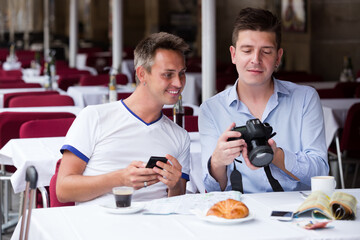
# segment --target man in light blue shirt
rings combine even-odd
[[[277,80],[271,76],[279,64],[284,50],[280,48],[281,36],[281,26],[278,18],[268,11],[259,9],[248,8],[241,10],[235,22],[230,50],[232,63],[236,65],[238,76],[236,83],[231,87],[205,101],[200,107],[199,126],[202,151],[202,164],[204,175],[204,183],[207,191],[218,191],[231,190],[230,175],[234,169],[234,164],[242,176],[243,191],[248,193],[273,191],[263,168],[256,167],[249,162],[247,146],[243,139],[228,141],[228,138],[237,138],[241,136],[241,132],[231,131],[232,127],[245,125],[247,120],[257,118],[264,122],[269,123],[277,134],[267,141],[274,153],[273,161],[269,166],[273,176],[285,191],[310,189],[312,176],[323,175],[328,175],[329,170],[322,109],[319,97],[315,89],[306,86],[302,86],[286,81]],[[235,158],[241,161],[234,161]]]

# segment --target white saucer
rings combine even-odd
[[[251,213],[246,217],[245,218],[231,219],[227,219],[214,216],[206,216],[206,214],[201,213],[200,215],[199,213],[195,215],[200,219],[207,222],[219,224],[236,224],[244,222],[249,221],[255,218],[255,214]]]
[[[136,213],[144,209],[145,205],[144,203],[140,202],[132,202],[130,207],[126,207],[120,208],[116,207],[115,203],[111,204],[103,205],[99,205],[103,208],[109,213],[116,214],[129,214]]]

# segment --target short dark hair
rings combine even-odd
[[[134,51],[134,65],[135,69],[140,66],[142,66],[149,72],[151,72],[151,68],[153,64],[154,56],[157,49],[164,49],[177,51],[181,53],[185,60],[185,55],[188,50],[189,52],[189,45],[181,38],[175,35],[169,33],[163,32],[154,33],[139,42]],[[139,82],[137,75],[136,77],[136,81]]]
[[[278,17],[273,14],[268,10],[253,8],[243,8],[238,14],[236,18],[233,30],[232,37],[232,43],[234,47],[236,47],[236,43],[238,39],[238,35],[240,31],[247,30],[273,32],[276,34],[276,39],[277,49],[279,49],[281,44],[281,22]]]

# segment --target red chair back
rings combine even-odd
[[[318,93],[320,98],[322,99],[337,98],[345,98],[345,97],[342,91],[337,91],[336,89],[332,88],[329,88],[325,89],[316,89]]]
[[[57,95],[41,95],[21,96],[13,97],[9,102],[9,107],[31,107],[50,106],[74,106],[74,102],[71,96],[65,95],[55,94]]]
[[[119,99],[125,99],[129,97],[132,93],[130,92],[121,92],[117,94],[117,99],[121,100]]]
[[[43,119],[66,118],[73,118],[77,117],[73,114],[68,112],[0,112],[0,148],[1,148],[11,139],[15,138],[19,138],[19,132],[20,128],[23,123],[32,120],[39,119]]]
[[[59,201],[56,194],[56,187],[57,177],[59,169],[61,163],[61,159],[57,161],[55,172],[50,181],[49,190],[50,207],[58,207],[69,206],[73,206],[76,204],[73,202],[69,202],[63,203],[59,202]]]
[[[50,137],[57,137],[66,136],[66,134],[68,130],[72,124],[75,118],[61,118],[57,119],[43,119],[31,120],[26,122],[22,124],[20,128],[19,133],[20,138],[27,138]]]
[[[338,82],[335,87],[334,90],[338,92],[342,92],[345,98],[351,98],[355,97],[355,91],[358,86],[360,86],[360,83],[356,82]]]
[[[172,117],[173,115],[173,108],[163,108],[162,110],[163,114],[167,116],[168,117]],[[184,115],[193,115],[194,110],[193,109],[193,108],[188,106],[184,106]]]
[[[56,95],[60,93],[57,91],[35,91],[33,92],[19,92],[7,93],[3,95],[3,107],[5,108],[9,107],[9,102],[12,98],[20,96],[39,95]]]
[[[196,132],[200,131],[198,129],[198,116],[186,115],[184,117],[184,126],[185,130],[187,130],[189,132]]]
[[[5,89],[10,88],[8,89],[15,88],[42,88],[41,84],[35,83],[29,83],[17,82],[19,83],[15,82],[17,83],[0,83],[0,89]]]
[[[348,112],[344,127],[341,138],[340,145],[341,151],[345,151],[347,152],[347,156],[350,157],[359,158],[360,156],[360,103],[356,103],[351,106],[351,107]]]

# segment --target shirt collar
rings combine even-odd
[[[233,105],[238,105],[240,101],[237,93],[237,90],[238,78],[235,83],[231,88],[228,95],[227,100],[227,105],[229,106]],[[288,95],[290,92],[284,85],[282,82],[277,79],[276,80],[273,76],[274,86],[274,93],[276,100],[280,94]]]

